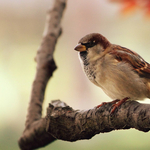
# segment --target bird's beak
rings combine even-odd
[[[81,44],[78,44],[74,49],[74,50],[82,52],[82,51],[86,51],[86,46]]]

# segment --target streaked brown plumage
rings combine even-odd
[[[79,43],[75,48],[75,50],[79,51],[79,55],[81,59],[85,73],[91,82],[103,89],[103,90],[107,95],[113,99],[117,99],[117,103],[114,104],[114,108],[112,112],[120,105],[128,99],[131,100],[142,100],[145,98],[150,98],[150,64],[146,62],[143,58],[136,53],[124,47],[118,45],[112,44],[103,36],[100,34],[96,33],[92,33],[87,35],[80,40]],[[120,100],[118,103],[118,99]]]

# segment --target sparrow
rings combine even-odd
[[[113,113],[117,107],[118,107],[123,103],[128,100],[142,100],[146,98],[150,98],[150,64],[145,61],[142,57],[135,52],[129,49],[115,44],[111,44],[104,36],[98,33],[92,33],[85,36],[79,40],[78,45],[73,49],[79,52],[79,57],[85,73],[89,80],[97,86],[101,88],[113,101],[110,103],[113,103],[111,113]],[[97,106],[97,108],[101,107],[101,106],[106,104],[106,102],[102,103],[102,104]]]

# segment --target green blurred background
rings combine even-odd
[[[144,13],[140,10],[130,14],[122,15],[120,12],[120,4],[111,3],[107,0],[75,0],[77,1],[68,0],[67,7],[62,21],[63,33],[59,39],[54,56],[58,68],[55,72],[47,87],[43,109],[43,117],[46,113],[46,108],[51,100],[60,99],[67,103],[75,109],[87,109],[92,108],[104,101],[110,101],[110,99],[105,95],[101,89],[90,83],[84,74],[80,65],[77,52],[73,50],[79,39],[86,34],[93,32],[99,32],[108,38],[110,42],[124,46],[134,50],[142,56],[146,61],[150,62],[150,18],[145,18]],[[17,142],[23,131],[24,127],[32,83],[35,75],[36,63],[33,61],[41,41],[45,23],[46,11],[52,4],[52,0],[21,0],[0,0],[0,98],[1,102],[0,109],[0,150],[15,150],[19,149]],[[74,143],[58,140],[42,149],[46,150],[50,149],[55,150],[71,150],[81,149],[90,150],[92,149],[97,150],[121,150],[135,150],[146,150],[150,149],[150,133],[145,133],[132,129],[126,131],[121,130],[103,134],[96,135],[92,139],[73,142]],[[150,101],[148,100],[143,101],[147,103]]]

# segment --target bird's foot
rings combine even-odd
[[[117,99],[115,100],[114,100],[110,102],[104,102],[96,107],[97,108],[98,108],[109,103],[114,104],[115,104],[121,100]]]
[[[112,106],[113,109],[111,110],[111,114],[115,111],[116,107],[117,109],[118,107],[129,99],[129,97],[125,97],[124,99],[117,101],[117,103],[114,103]]]
[[[110,102],[104,102],[96,107],[97,108],[98,108],[109,103],[113,104],[112,107],[111,114],[114,113],[115,109],[118,108],[118,107],[129,99],[129,97],[125,97],[125,98],[121,100],[117,99]]]

